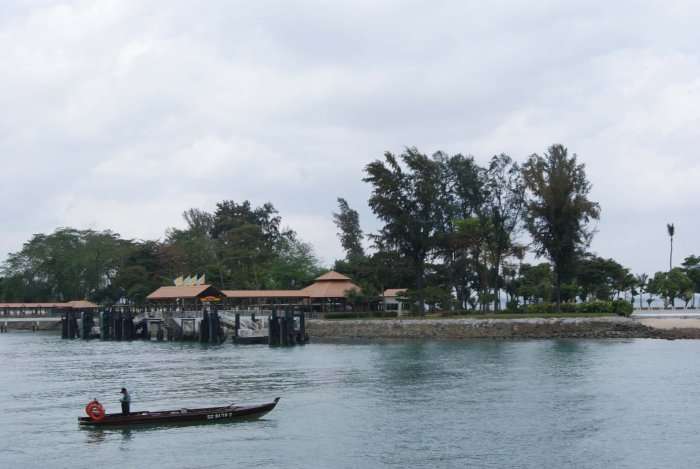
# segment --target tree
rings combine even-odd
[[[425,310],[425,300],[422,293],[425,285],[426,262],[436,249],[444,222],[445,193],[441,191],[441,170],[440,163],[422,154],[415,148],[409,148],[399,157],[407,169],[403,169],[396,156],[389,152],[384,153],[384,161],[377,160],[367,165],[365,171],[367,175],[363,180],[372,185],[372,193],[369,200],[369,204],[375,215],[385,223],[376,236],[382,243],[395,249],[412,260],[415,270],[415,290],[419,292],[418,305],[422,315]]]
[[[500,271],[508,251],[513,245],[513,238],[522,221],[522,215],[525,199],[525,187],[523,181],[522,172],[518,164],[505,154],[500,154],[492,158],[485,172],[485,180],[484,189],[485,201],[483,213],[488,219],[488,224],[490,228],[487,232],[487,245],[492,263],[492,278],[491,282],[494,292],[494,310],[498,311],[500,307]]]
[[[552,262],[554,269],[557,310],[561,309],[561,284],[570,282],[574,274],[576,254],[590,244],[593,232],[589,227],[590,221],[599,219],[600,209],[599,204],[588,199],[591,187],[585,173],[585,165],[578,164],[576,154],[569,158],[568,151],[563,145],[555,144],[550,147],[543,157],[533,153],[523,167],[523,177],[528,193],[526,204],[526,225],[533,241],[537,256],[545,255]]]
[[[147,295],[165,283],[169,283],[173,277],[164,262],[163,245],[156,241],[136,241],[132,245],[123,265],[112,282],[114,299],[125,298],[137,305],[141,305],[145,303]]]
[[[114,279],[123,267],[125,259],[133,247],[133,241],[124,240],[117,234],[109,231],[78,230],[71,228],[59,228],[49,235],[37,234],[24,244],[19,252],[11,253],[3,266],[6,287],[12,285],[12,291],[9,295],[15,300],[30,301],[66,301],[76,299],[106,300],[111,301],[115,300],[116,293],[113,289]]]
[[[636,276],[636,283],[639,288],[639,298],[640,310],[643,306],[642,299],[643,301],[643,295],[647,286],[649,278],[645,272]]]
[[[379,302],[380,296],[379,292],[371,285],[367,284],[361,284],[359,290],[355,289],[350,289],[344,292],[344,295],[348,304],[350,304],[354,311],[359,311],[363,309],[366,311],[371,311],[373,303],[375,306]]]
[[[667,224],[667,230],[670,240],[670,246],[669,267],[669,273],[673,268],[672,262],[673,250],[673,239],[675,232],[675,228],[674,224]]]
[[[541,263],[534,266],[524,263],[520,266],[515,288],[517,295],[523,298],[523,301],[526,305],[531,302],[547,302],[551,301],[551,295],[553,287],[553,275],[550,263]]]
[[[350,260],[354,258],[359,258],[365,255],[362,244],[363,236],[359,221],[359,215],[357,211],[351,208],[344,198],[338,198],[339,212],[333,214],[334,222],[339,231],[338,234],[342,246],[346,253],[346,259]]]
[[[486,233],[489,221],[484,212],[485,198],[485,184],[484,169],[475,163],[473,157],[458,154],[448,158],[442,155],[441,162],[443,178],[445,181],[444,190],[446,194],[445,214],[445,225],[441,228],[442,233],[439,237],[439,254],[443,261],[444,276],[449,282],[457,297],[457,303],[460,308],[474,307],[473,293],[478,297],[484,297],[482,291],[488,288],[488,273],[485,265]],[[482,304],[482,309],[487,306]]]
[[[693,284],[692,307],[695,308],[695,294],[700,293],[700,256],[691,255],[685,258],[682,264],[685,272],[688,277],[689,277]]]
[[[307,283],[319,274],[318,261],[311,246],[298,239],[294,230],[282,228],[282,220],[274,206],[270,202],[254,208],[248,200],[241,203],[228,200],[217,204],[214,214],[192,208],[183,214],[187,228],[169,230],[164,250],[178,275],[197,273],[202,274],[217,282],[220,288],[262,289],[267,288],[297,288]]]
[[[693,288],[693,282],[681,268],[674,268],[667,272],[656,272],[648,284],[647,291],[651,293],[664,297],[665,306],[669,306],[674,307],[674,299],[680,297],[686,301],[686,306],[690,297],[689,293]]]
[[[323,269],[319,266],[319,262],[311,245],[300,240],[295,235],[283,238],[280,242],[282,244],[278,249],[278,253],[271,262],[266,282],[267,288],[280,289],[298,289],[311,283],[313,279],[321,275]]]
[[[484,254],[487,250],[487,243],[491,226],[488,219],[479,218],[475,216],[455,221],[456,230],[451,237],[451,241],[456,253],[460,254],[464,259],[463,295],[468,298],[472,290],[475,292],[482,310],[485,311],[487,304],[485,300],[490,298],[488,291],[489,280],[488,269]],[[462,304],[464,300],[458,295],[458,299]]]
[[[581,300],[586,301],[591,296],[599,300],[610,300],[617,294],[629,287],[630,279],[629,270],[624,267],[612,259],[606,259],[596,256],[588,254],[578,260],[576,268],[576,280],[580,290]]]

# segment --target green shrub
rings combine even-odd
[[[506,305],[505,312],[506,313],[513,314],[517,314],[522,313],[525,311],[523,307],[522,308],[517,300],[509,300]]]
[[[561,305],[560,312],[565,313],[576,313],[577,311],[577,304],[573,303],[562,303]],[[556,311],[556,305],[552,305],[553,307],[553,312]]]
[[[549,303],[539,303],[535,304],[531,304],[526,306],[525,311],[526,314],[537,315],[554,313],[556,310],[556,305]]]
[[[398,317],[398,312],[396,311],[377,311],[371,313],[371,317],[382,318],[394,318]]]
[[[611,302],[611,308],[613,313],[617,315],[622,316],[628,317],[632,314],[633,310],[632,304],[624,300],[615,300]]]
[[[632,308],[631,304],[623,300],[609,301],[603,301],[597,300],[584,303],[562,303],[560,312],[571,314],[579,313],[584,314],[596,313],[607,314],[615,314],[625,316],[629,316],[632,312]],[[536,304],[530,304],[520,310],[523,312],[532,315],[536,315],[553,314],[557,313],[556,304],[552,303],[540,303]]]
[[[596,300],[588,302],[577,304],[577,312],[586,313],[612,313],[612,309],[611,302],[607,301]]]

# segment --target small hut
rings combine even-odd
[[[331,271],[318,277],[313,284],[301,290],[301,292],[308,296],[312,310],[321,311],[337,311],[346,309],[346,292],[353,290],[358,292],[362,289],[357,285],[348,277],[335,271]]]
[[[314,283],[300,290],[225,290],[224,293],[230,305],[236,307],[264,308],[285,307],[300,307],[309,308],[315,311],[335,311],[344,310],[346,306],[346,292],[350,290],[360,291],[360,287],[354,283],[350,278],[337,272],[331,271],[315,279]]]

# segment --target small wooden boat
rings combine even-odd
[[[152,412],[148,411],[136,412],[126,415],[119,413],[106,414],[99,419],[88,417],[79,417],[78,420],[80,425],[103,426],[121,426],[151,424],[183,424],[198,423],[221,422],[252,419],[260,418],[275,408],[280,398],[276,397],[273,402],[257,405],[248,405],[244,406],[236,405],[218,407],[191,409],[183,409]]]

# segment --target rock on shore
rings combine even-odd
[[[700,338],[700,330],[665,330],[646,326],[636,319],[613,316],[609,317],[567,318],[482,319],[417,319],[359,320],[308,320],[307,331],[311,339],[469,339],[484,338],[503,339],[586,338],[660,338],[665,339],[688,338]]]

